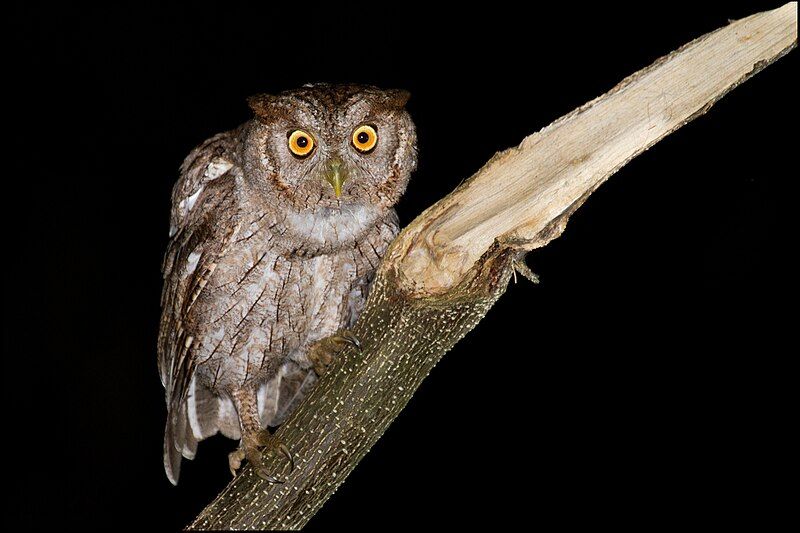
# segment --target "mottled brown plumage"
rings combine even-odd
[[[185,161],[173,191],[170,240],[163,267],[165,281],[159,342],[159,365],[168,408],[163,461],[170,481],[177,483],[182,457],[193,458],[199,441],[219,431],[231,438],[241,438],[241,451],[231,458],[232,469],[243,458],[258,460],[257,448],[265,443],[263,429],[280,424],[316,380],[315,361],[308,354],[328,345],[319,342],[353,324],[364,303],[369,283],[380,258],[399,229],[393,205],[398,201],[416,164],[416,140],[413,123],[403,107],[408,93],[361,86],[312,85],[277,95],[259,95],[248,99],[256,117],[234,130],[214,136],[192,151]],[[313,151],[301,157],[293,153],[286,139],[299,129]],[[376,134],[377,144],[365,153],[361,144],[353,133],[363,124]],[[341,196],[336,197],[334,182],[341,184]]]

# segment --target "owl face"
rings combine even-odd
[[[258,95],[247,100],[256,115],[246,132],[244,164],[245,178],[252,189],[271,205],[278,205],[294,212],[332,212],[366,206],[388,209],[400,198],[416,165],[416,137],[413,123],[404,108],[409,95],[405,91],[385,90],[363,86],[314,85],[276,95]]]

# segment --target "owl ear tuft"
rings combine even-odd
[[[386,105],[391,107],[402,108],[405,106],[411,95],[410,92],[402,89],[393,89],[385,91],[386,97]]]
[[[252,111],[259,117],[265,117],[270,114],[271,106],[276,102],[276,97],[273,95],[263,93],[254,95],[247,98],[247,102]]]

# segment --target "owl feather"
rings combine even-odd
[[[193,459],[199,441],[218,433],[241,441],[239,449],[228,457],[233,471],[244,458],[257,462],[266,430],[283,422],[315,384],[320,368],[314,355],[355,322],[368,294],[368,286],[383,253],[400,228],[393,207],[402,194],[416,164],[415,127],[403,107],[408,93],[361,86],[317,85],[271,96],[260,95],[249,100],[256,117],[236,129],[214,136],[193,150],[184,162],[173,191],[169,244],[163,265],[162,317],[159,338],[159,368],[168,410],[164,443],[164,464],[169,480],[177,484],[182,458]]]

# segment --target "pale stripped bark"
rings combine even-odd
[[[287,483],[269,486],[246,467],[198,517],[189,529],[281,529],[302,527],[328,499],[389,426],[442,355],[476,325],[503,292],[518,261],[527,251],[543,246],[562,232],[569,217],[598,186],[636,155],[707,110],[727,92],[797,45],[797,2],[792,2],[778,9],[748,17],[695,40],[626,79],[605,94],[523,140],[519,146],[498,154],[472,177],[413,221],[392,244],[380,267],[366,307],[354,330],[365,346],[362,354],[348,349],[277,433],[295,455],[296,467],[291,473],[284,462],[271,460],[270,470]]]

